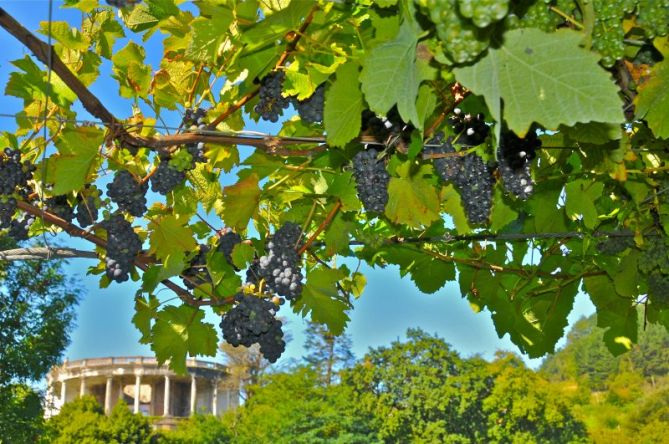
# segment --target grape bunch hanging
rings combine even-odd
[[[17,211],[17,203],[16,196],[26,197],[29,193],[29,188],[28,183],[32,178],[36,167],[29,162],[21,160],[21,155],[20,151],[9,148],[5,148],[0,155],[0,229],[9,229],[8,235],[17,241],[27,240],[28,236],[28,229],[34,220],[33,217],[26,215],[21,219],[14,218]]]

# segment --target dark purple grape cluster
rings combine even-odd
[[[302,289],[301,256],[296,252],[301,234],[301,227],[294,223],[288,222],[281,227],[267,242],[266,250],[267,254],[259,259],[259,275],[265,282],[266,288],[272,293],[285,297],[290,300],[295,299],[301,295]]]
[[[180,171],[169,164],[169,158],[162,158],[154,173],[150,178],[152,192],[157,192],[163,195],[167,195],[169,193],[185,181],[186,175],[184,171]]]
[[[259,103],[254,107],[254,111],[264,120],[272,122],[277,122],[280,115],[282,115],[284,109],[288,108],[290,103],[290,99],[282,96],[282,88],[285,77],[284,71],[275,71],[268,74],[261,80],[259,92]]]
[[[29,227],[33,224],[35,220],[34,216],[25,213],[21,219],[15,219],[11,221],[9,228],[8,235],[16,241],[18,242],[29,239],[28,233]]]
[[[20,151],[9,148],[5,148],[3,153],[0,157],[0,195],[9,195],[24,190],[27,186],[27,182],[32,179],[35,166],[26,161],[21,163],[21,155]]]
[[[541,142],[538,138],[536,132],[530,131],[525,138],[519,138],[516,134],[511,131],[506,131],[502,133],[497,153],[498,161],[498,167],[504,188],[510,193],[521,199],[526,199],[533,193],[534,183],[531,176],[531,162],[536,156],[536,149],[541,146]]]
[[[190,108],[186,108],[183,120],[183,127],[193,130],[201,129],[200,130],[206,129],[207,125],[205,119],[207,111],[203,108],[198,108],[194,110]],[[197,143],[187,144],[186,148],[191,155],[193,160],[192,168],[194,168],[195,163],[203,163],[207,161],[205,154],[205,145],[202,141]]]
[[[597,250],[603,254],[610,255],[617,255],[621,253],[626,250],[635,246],[635,242],[633,236],[633,232],[628,230],[624,230],[628,236],[613,236],[599,242],[598,242],[596,246]]]
[[[472,115],[464,113],[461,109],[455,108],[453,112],[453,116],[449,117],[448,122],[452,127],[456,135],[454,142],[462,146],[469,147],[480,145],[484,142],[489,133],[489,127],[486,125],[483,114]]]
[[[451,182],[459,192],[465,213],[469,222],[475,224],[485,223],[488,219],[492,206],[492,199],[493,179],[491,170],[481,157],[472,152],[463,156],[443,157],[434,159],[434,167],[443,180]],[[432,154],[455,153],[450,137],[446,142],[438,146],[426,147],[425,154]],[[439,144],[443,136],[439,134],[430,144]]]
[[[141,0],[106,0],[106,3],[110,6],[118,8],[121,8],[132,7],[137,4],[141,2]]]
[[[96,199],[94,196],[90,195],[85,197],[79,196],[77,197],[76,218],[79,226],[84,227],[90,226],[97,221],[99,212]]]
[[[145,196],[148,189],[148,183],[138,183],[129,171],[121,170],[116,173],[112,182],[107,185],[107,195],[117,204],[119,209],[128,213],[134,216],[141,217],[146,211],[146,205],[147,201]]]
[[[254,259],[251,264],[248,268],[246,272],[246,285],[253,285],[257,286],[261,278],[260,273],[260,266],[259,259]]]
[[[182,276],[184,277],[183,281],[186,287],[193,289],[200,285],[213,282],[206,267],[206,259],[210,249],[209,245],[202,244],[198,246],[198,253],[190,260],[189,267],[182,272]]]
[[[235,347],[241,346],[250,347],[257,342],[260,346],[260,350],[266,360],[272,363],[276,362],[285,349],[285,343],[283,339],[282,322],[276,318],[277,306],[268,300],[240,293],[235,296],[236,304],[228,312],[224,314],[220,324],[224,339]]]
[[[324,98],[325,86],[321,84],[308,99],[302,100],[294,100],[293,103],[302,121],[309,123],[316,123],[324,121],[323,120]]]
[[[390,145],[395,145],[400,139],[405,145],[410,143],[412,131],[416,128],[413,125],[405,123],[401,118],[396,106],[395,106],[388,112],[386,117],[378,116],[370,110],[364,110],[362,114],[361,133],[372,136],[378,141]]]
[[[16,199],[11,196],[0,196],[0,229],[4,229],[10,227],[13,217],[17,207],[17,203]]]
[[[71,223],[74,218],[74,210],[68,201],[67,197],[64,195],[58,195],[45,200],[46,210],[65,220]]]
[[[383,213],[388,200],[388,185],[390,180],[390,176],[387,171],[384,162],[377,159],[378,153],[376,149],[372,148],[358,152],[353,158],[353,174],[356,182],[357,192],[360,199],[366,211],[379,213]]]
[[[117,282],[123,282],[129,280],[129,274],[135,258],[142,249],[142,242],[130,223],[121,214],[114,214],[107,220],[103,221],[101,225],[107,232],[107,241],[105,262],[106,266],[106,274],[108,278]]]
[[[242,239],[240,235],[231,230],[227,229],[223,234],[219,236],[219,239],[217,247],[217,251],[223,253],[226,259],[229,264],[234,266],[232,259],[232,253],[234,248],[237,244],[241,243]]]

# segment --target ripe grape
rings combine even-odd
[[[530,170],[531,162],[536,156],[536,149],[541,146],[541,142],[534,131],[530,131],[525,138],[519,138],[516,134],[511,131],[506,131],[501,133],[501,138],[497,153],[498,167],[504,188],[512,194],[521,199],[526,199],[532,194],[534,186]]]
[[[454,114],[448,120],[457,136],[454,142],[462,146],[471,147],[479,145],[483,143],[489,133],[489,128],[485,123],[483,114],[472,115],[463,113],[459,108],[454,108]]]
[[[296,224],[288,222],[278,230],[267,242],[266,255],[259,258],[259,273],[269,291],[285,297],[290,300],[295,299],[300,296],[302,289],[301,257],[296,251],[301,233],[301,228]]]
[[[109,219],[102,222],[101,225],[107,232],[107,239],[105,263],[106,265],[106,275],[110,279],[120,283],[128,280],[130,271],[135,258],[142,248],[142,243],[139,237],[135,232],[132,226],[124,217],[119,214],[114,214]]]
[[[302,100],[294,100],[293,103],[301,118],[304,122],[313,123],[321,122],[323,120],[324,92],[325,88],[324,85],[320,85],[309,98]]]
[[[210,250],[209,246],[204,244],[198,245],[198,252],[191,260],[188,268],[181,273],[184,278],[183,281],[186,287],[190,289],[193,289],[200,285],[207,283],[211,283],[212,281],[211,277],[206,267],[206,257]]]
[[[169,160],[170,159],[164,158],[159,163],[154,174],[150,177],[151,187],[152,191],[157,192],[163,195],[167,195],[178,186],[184,182],[186,176],[184,172],[177,169],[170,165]]]
[[[46,199],[45,204],[48,211],[67,221],[71,223],[74,218],[74,210],[68,201],[66,196],[62,195],[59,195]]]
[[[106,3],[110,6],[119,8],[134,7],[134,5],[138,4],[142,1],[140,0],[106,0]]]
[[[186,108],[182,125],[186,128],[193,130],[194,129],[206,129],[207,125],[205,119],[207,111],[201,107],[194,110],[190,108]],[[207,161],[205,154],[205,145],[202,141],[197,143],[187,144],[186,148],[192,158],[191,170],[195,165],[195,163],[203,163]]]
[[[27,187],[27,182],[32,178],[35,166],[26,161],[22,163],[20,151],[9,148],[5,148],[3,155],[0,155],[0,195],[10,195]]]
[[[0,196],[0,229],[2,229],[10,227],[13,217],[17,207],[16,199],[10,196]]]
[[[107,185],[107,194],[118,206],[121,211],[125,211],[134,216],[140,217],[145,213],[147,201],[145,195],[148,189],[148,183],[138,183],[134,178],[131,173],[125,170],[121,170],[116,173],[112,182]]]
[[[356,183],[358,195],[366,211],[379,213],[383,213],[388,200],[388,186],[390,178],[383,162],[377,159],[378,152],[375,149],[371,148],[358,152],[353,158],[353,173]]]
[[[226,230],[219,238],[217,249],[218,251],[223,253],[226,259],[229,264],[234,266],[232,259],[232,253],[234,248],[237,244],[241,243],[242,239],[240,235],[230,230]]]
[[[282,96],[282,87],[285,76],[284,71],[270,72],[262,79],[259,92],[259,103],[254,107],[254,111],[261,116],[263,120],[277,122],[279,117],[283,113],[283,109],[288,108],[291,100]]]
[[[78,203],[76,208],[77,212],[76,216],[78,223],[81,227],[86,227],[93,224],[97,221],[98,215],[98,209],[97,205],[96,200],[93,196],[89,196],[85,198],[78,196]]]
[[[28,233],[29,228],[35,220],[34,216],[27,214],[25,214],[21,220],[15,219],[11,221],[8,233],[9,236],[18,242],[25,240],[27,240],[29,236]]]
[[[225,340],[235,347],[240,345],[249,347],[256,343],[260,344],[260,351],[268,361],[275,362],[285,350],[285,343],[283,339],[282,322],[275,317],[277,308],[275,304],[267,300],[240,293],[235,296],[236,304],[228,312],[223,315],[220,325]]]

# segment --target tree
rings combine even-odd
[[[69,342],[69,335],[74,324],[76,304],[80,293],[77,286],[71,280],[66,278],[60,261],[45,263],[38,261],[27,261],[20,263],[11,263],[0,261],[0,438],[0,442],[21,443],[34,443],[42,433],[43,424],[42,394],[27,385],[44,377],[50,368],[59,361],[65,348]],[[17,247],[9,238],[0,236],[0,245],[3,250]]]
[[[226,444],[231,442],[230,432],[227,426],[218,417],[211,415],[207,415],[195,414],[194,416],[179,422],[175,430],[161,432],[157,441],[159,444]]]
[[[350,338],[345,333],[340,336],[336,336],[329,331],[324,325],[310,322],[307,327],[304,348],[308,354],[302,358],[313,368],[320,372],[326,385],[331,385],[334,376],[336,372],[353,364],[355,358],[351,349],[352,345]]]
[[[282,303],[337,335],[344,331],[353,297],[363,293],[365,276],[342,265],[341,257],[357,258],[373,266],[395,265],[424,292],[433,293],[454,280],[474,307],[491,311],[499,336],[508,335],[523,353],[536,358],[554,350],[580,287],[593,300],[606,347],[616,355],[630,350],[637,339],[636,305],[644,304],[647,322],[669,327],[668,205],[665,176],[669,66],[666,38],[669,28],[666,0],[526,1],[481,3],[462,0],[241,1],[202,0],[193,7],[174,0],[118,1],[66,0],[63,6],[82,12],[82,23],[55,22],[38,30],[54,42],[53,49],[0,8],[0,25],[32,53],[17,61],[4,91],[23,102],[14,131],[0,134],[0,143],[7,147],[0,164],[1,225],[17,238],[33,237],[51,229],[90,241],[96,251],[42,250],[30,257],[97,256],[101,287],[130,279],[141,280],[134,322],[159,359],[184,373],[186,355],[215,355],[218,336],[214,326],[203,321],[206,306],[221,314],[225,341],[258,345],[269,361],[277,360],[285,346],[281,324],[274,318]],[[277,134],[260,136],[242,131],[259,118],[281,124]],[[102,77],[118,92],[114,116],[97,88]],[[139,40],[163,45],[158,65],[152,66]],[[155,296],[161,286],[175,292],[181,303],[161,305]],[[150,185],[156,197],[148,211],[145,195]],[[223,173],[237,176],[229,186],[220,185]],[[4,258],[25,259],[24,252],[3,253]],[[292,102],[300,117],[282,113]],[[76,114],[77,99],[87,112]],[[236,272],[247,268],[247,282]]]

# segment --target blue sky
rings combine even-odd
[[[355,303],[347,333],[352,337],[355,355],[360,357],[371,347],[389,344],[393,340],[404,337],[407,327],[418,327],[442,337],[464,356],[479,355],[490,359],[498,349],[518,351],[507,337],[498,339],[489,312],[474,313],[466,300],[461,297],[456,283],[450,283],[433,295],[421,294],[408,278],[401,279],[396,267],[372,270],[363,266],[361,270],[367,275],[368,284],[364,294]],[[113,284],[105,290],[98,287],[98,276],[86,276],[86,269],[95,261],[80,259],[67,264],[66,271],[78,280],[85,291],[78,310],[77,326],[72,335],[72,342],[65,353],[68,360],[92,357],[130,355],[151,355],[150,348],[138,343],[139,334],[130,321],[133,314],[133,297],[138,287],[136,283]],[[0,5],[33,32],[39,27],[39,22],[48,19],[48,0],[0,0]],[[127,118],[132,112],[130,102],[119,99],[115,83],[104,74],[91,88],[118,118]],[[11,36],[0,29],[0,83],[3,89],[11,70],[10,61],[20,58],[29,53]],[[289,313],[287,306],[280,313],[288,318],[289,322],[285,328],[293,338],[279,363],[302,356],[304,320]],[[594,312],[594,308],[585,295],[579,294],[569,319],[571,324],[580,317]],[[147,61],[156,69],[161,52],[160,36],[156,35],[146,43]],[[77,11],[59,9],[60,1],[54,1],[54,20],[79,24],[82,16]],[[0,114],[14,114],[22,109],[22,103],[15,98],[3,96],[0,100]],[[84,249],[92,248],[87,242],[59,235],[54,241],[66,245]],[[15,126],[13,118],[0,117],[0,130],[13,130]],[[276,132],[276,127],[252,124],[246,129],[267,132]],[[209,311],[208,321],[218,326],[219,319]],[[91,118],[77,105],[80,119]],[[167,289],[158,294],[162,298],[173,297]],[[541,361],[525,359],[531,366],[536,367]],[[129,35],[137,44],[144,44],[138,36]],[[252,148],[243,146],[241,153],[250,153]],[[117,48],[125,45],[127,41],[117,42]],[[235,180],[227,176],[226,181]]]

